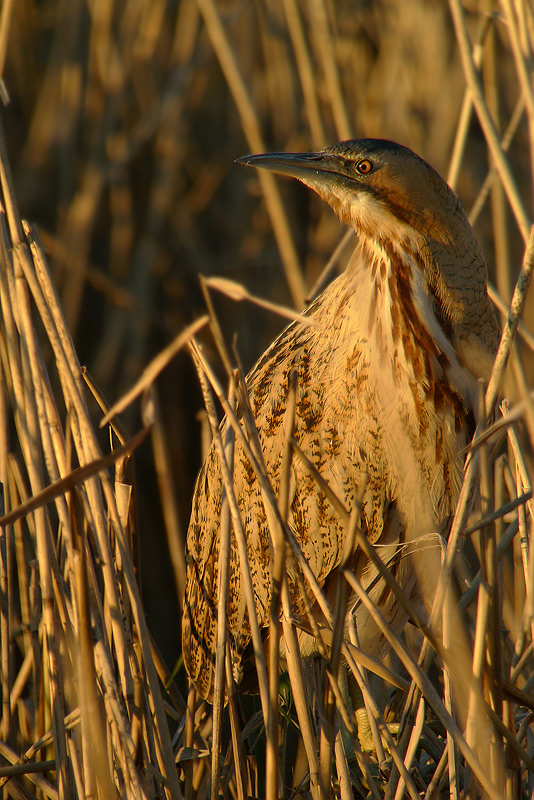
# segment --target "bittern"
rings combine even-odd
[[[297,375],[294,439],[349,511],[362,493],[360,527],[374,546],[384,545],[383,552],[423,549],[424,534],[439,531],[456,506],[463,469],[460,453],[472,433],[479,378],[487,380],[499,340],[499,327],[487,291],[487,270],[483,254],[457,195],[428,163],[402,145],[383,140],[363,139],[343,142],[313,153],[251,155],[238,160],[242,163],[296,178],[322,196],[343,222],[355,228],[358,243],[345,271],[305,311],[313,325],[295,320],[273,343],[250,372],[246,382],[265,461],[274,491],[278,492],[285,439],[283,424],[292,372]],[[217,453],[212,447],[197,480],[187,541],[187,574],[183,623],[183,653],[188,674],[201,697],[212,699],[215,656],[218,585],[218,542],[223,485]],[[301,458],[294,456],[291,468],[288,525],[320,584],[327,593],[342,559],[348,530]],[[235,444],[233,483],[245,531],[259,625],[268,626],[273,548],[259,482],[239,440]],[[232,536],[227,622],[235,681],[242,678],[243,657],[251,638],[237,547]],[[357,550],[355,567],[386,619],[398,630],[407,620],[392,593],[374,580],[377,575]],[[376,655],[384,641],[362,605],[357,607],[351,598],[346,615],[354,614],[361,649]],[[421,579],[407,557],[398,559],[394,572],[402,586],[411,591]],[[287,571],[293,616],[304,618],[306,609],[296,580]],[[304,656],[316,652],[313,636],[301,632],[300,643]]]

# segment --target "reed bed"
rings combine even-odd
[[[532,472],[534,436],[534,308],[529,288],[534,257],[532,222],[534,135],[534,8],[528,0],[433,3],[417,0],[368,3],[283,0],[249,3],[203,1],[126,0],[36,4],[5,2],[0,13],[0,119],[0,480],[3,490],[0,512],[0,785],[2,796],[20,798],[266,798],[530,798],[534,796],[534,572]],[[433,163],[460,193],[489,259],[492,298],[502,317],[503,336],[490,383],[480,391],[480,425],[466,457],[465,480],[448,539],[441,544],[439,578],[426,613],[411,607],[380,558],[359,533],[357,513],[349,514],[292,440],[292,414],[287,412],[285,475],[292,459],[302,459],[346,524],[348,539],[367,553],[411,616],[401,640],[384,627],[392,654],[377,664],[343,638],[344,592],[370,603],[352,572],[331,608],[287,532],[285,491],[276,498],[265,473],[243,374],[272,338],[346,262],[353,235],[342,232],[330,211],[302,191],[263,172],[254,177],[232,166],[232,159],[248,151],[313,149],[353,135],[388,137],[405,143]],[[231,487],[233,441],[242,440],[262,482],[273,542],[273,566],[281,587],[273,600],[269,652],[263,653],[260,630],[253,631],[260,695],[246,699],[232,683],[224,621],[225,591],[222,579],[215,705],[209,706],[188,690],[177,644],[184,575],[183,541],[192,487],[203,449],[193,416],[204,401],[203,442],[214,438],[227,474],[227,503],[221,518],[221,544],[241,535]],[[300,659],[284,574],[295,559],[328,624],[308,619],[324,658],[311,662]],[[358,684],[367,711],[368,735],[346,689],[349,672]],[[278,642],[283,636],[289,653],[286,674],[280,678]],[[224,440],[218,425],[224,412],[230,422]]]

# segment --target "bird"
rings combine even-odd
[[[432,166],[405,146],[388,140],[363,138],[340,142],[317,152],[257,154],[237,159],[241,164],[295,178],[318,194],[356,234],[356,245],[345,270],[276,338],[247,376],[246,384],[266,467],[275,495],[279,492],[282,455],[285,442],[283,423],[292,380],[296,380],[293,438],[349,512],[360,503],[360,529],[378,552],[401,554],[389,562],[398,582],[416,595],[424,576],[406,553],[423,553],[425,536],[441,530],[454,511],[463,477],[462,453],[474,431],[480,382],[488,380],[500,337],[500,329],[487,289],[488,278],[485,258],[459,198]],[[213,701],[218,590],[218,550],[223,481],[216,448],[212,445],[197,479],[186,543],[186,582],[182,626],[183,656],[188,676],[201,698]],[[318,582],[327,595],[342,563],[348,528],[301,458],[292,458],[287,524]],[[269,621],[273,548],[260,486],[242,443],[236,439],[232,480],[244,528],[259,626],[266,632]],[[251,635],[236,543],[232,535],[227,626],[235,683],[244,682]],[[387,621],[401,631],[407,617],[360,551],[355,553],[353,566]],[[346,616],[354,615],[360,648],[372,656],[383,652],[384,638],[366,610],[349,599]],[[293,619],[305,620],[306,603],[297,580],[287,571]],[[316,641],[303,623],[298,642],[304,657],[317,653]]]

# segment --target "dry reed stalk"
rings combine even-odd
[[[511,354],[509,369],[518,388],[519,402],[475,441],[440,584],[440,619],[458,653],[459,668],[439,635],[402,596],[381,561],[378,571],[408,610],[424,642],[410,690],[398,664],[381,674],[407,694],[397,742],[385,722],[388,709],[361,668],[355,642],[341,642],[341,651],[362,690],[381,767],[393,761],[387,780],[362,755],[338,668],[340,602],[331,609],[292,540],[280,499],[272,496],[251,418],[238,419],[204,350],[201,366],[229,418],[228,431],[245,441],[270,510],[272,537],[306,575],[301,587],[321,606],[328,624],[319,627],[309,606],[307,622],[332,669],[324,683],[306,680],[284,580],[280,622],[273,607],[272,640],[284,635],[295,712],[281,714],[276,706],[276,650],[271,650],[263,707],[250,726],[240,716],[228,655],[224,667],[234,754],[222,733],[219,764],[212,713],[204,704],[187,706],[172,688],[162,703],[158,682],[168,671],[155,658],[136,584],[132,492],[128,460],[139,438],[119,434],[119,446],[104,453],[86,405],[84,384],[64,314],[81,344],[88,284],[101,303],[103,323],[92,368],[114,398],[136,382],[146,358],[150,331],[171,341],[191,323],[191,294],[185,273],[216,272],[210,288],[246,282],[243,298],[268,292],[261,280],[273,258],[266,215],[246,190],[255,183],[231,176],[231,160],[243,152],[243,131],[251,150],[318,148],[351,132],[400,139],[446,171],[447,155],[456,141],[449,174],[463,197],[477,198],[471,210],[495,267],[494,301],[507,319],[499,366],[486,400],[492,406],[516,329],[532,350],[532,308],[527,304],[528,257],[509,317],[507,302],[516,279],[515,223],[528,239],[532,169],[533,100],[531,72],[534,15],[528,2],[450,4],[466,78],[462,77],[444,4],[378,2],[354,12],[353,4],[270,0],[260,7],[218,6],[207,0],[182,0],[177,11],[163,1],[116,0],[112,3],[74,4],[68,13],[27,26],[23,4],[3,3],[0,30],[0,73],[30,120],[30,133],[21,145],[11,136],[10,148],[22,154],[18,184],[26,205],[46,220],[43,239],[54,255],[54,277],[64,304],[60,308],[41,247],[30,227],[21,228],[2,156],[5,211],[0,238],[0,364],[0,477],[6,493],[6,514],[0,540],[2,737],[6,761],[38,770],[57,758],[59,774],[0,777],[4,791],[58,797],[58,788],[80,799],[113,780],[124,797],[205,797],[218,791],[239,798],[264,792],[304,793],[326,800],[328,766],[343,799],[355,791],[375,797],[430,796],[478,792],[471,754],[488,735],[486,782],[511,800],[532,795],[532,666],[534,550],[531,544],[533,412],[530,393],[531,353]],[[284,203],[272,177],[262,173],[261,182],[296,309],[340,237],[335,222],[321,206]],[[152,383],[159,368],[135,387],[147,401],[169,537],[179,526],[170,486],[174,465],[157,443],[170,409],[151,405]],[[432,659],[443,676],[434,691],[450,684],[447,728],[420,727],[422,703],[435,724],[429,671]],[[87,719],[94,702],[95,687],[106,723],[103,773],[92,758]],[[310,776],[292,774],[288,731],[294,726],[303,742]],[[218,322],[211,307],[210,326],[228,375],[232,367],[223,342],[234,321],[228,314]],[[261,719],[269,730],[268,765],[250,739],[261,734]],[[49,688],[74,712],[63,720],[58,706],[52,723]],[[508,453],[493,469],[491,461],[499,430]],[[309,467],[311,475],[348,524],[349,516]],[[470,514],[472,491],[480,486],[487,502]],[[35,543],[49,566],[44,595]],[[320,730],[339,732],[323,750],[321,782]],[[180,752],[186,783],[177,783],[173,753]],[[247,406],[242,379],[231,379],[240,403]],[[175,553],[176,584],[182,586],[183,561]],[[456,602],[449,584],[456,571],[461,595]],[[45,52],[47,60],[35,70],[32,54]],[[214,766],[211,782],[205,756],[211,747]],[[487,148],[470,119],[476,111]],[[57,223],[42,205],[61,208]],[[289,302],[273,291],[265,304]],[[464,558],[459,545],[466,539],[473,553]],[[495,244],[494,260],[487,240],[490,227]],[[49,180],[57,156],[58,182]],[[50,659],[63,670],[50,676]],[[166,720],[176,727],[171,744]],[[293,446],[292,458],[307,459]],[[172,415],[182,410],[173,398]]]
[[[331,781],[332,759],[336,735],[335,726],[336,701],[333,691],[327,687],[324,700],[325,709],[320,740],[320,764],[323,792],[327,794]],[[345,633],[345,625],[346,609],[349,596],[347,583],[342,580],[338,583],[333,619],[333,636],[329,655],[328,676],[338,681],[341,660],[342,641]],[[347,537],[344,547],[344,551],[340,566],[340,572],[344,569],[353,553],[357,529],[359,525],[362,502],[366,484],[365,480],[359,489],[357,498],[347,526]]]
[[[140,394],[147,391],[158,375],[169,363],[181,349],[185,347],[194,336],[209,320],[205,315],[190,325],[186,330],[182,332],[161,352],[157,356],[143,371],[143,373],[135,385],[107,411],[100,424],[101,428],[105,425],[115,416],[120,413]]]
[[[185,589],[185,544],[176,497],[173,488],[171,459],[165,433],[159,400],[153,386],[151,401],[154,411],[151,429],[155,471],[157,476],[165,523],[165,529],[169,553],[171,558],[178,597],[179,607],[182,608],[182,600]]]
[[[216,655],[214,682],[212,759],[211,784],[211,795],[213,800],[219,795],[219,780],[222,721],[225,696],[226,673],[225,666],[227,655],[227,631],[226,618],[228,605],[231,534],[231,517],[227,496],[222,502],[219,548],[218,574],[219,578],[218,615]],[[226,433],[224,444],[224,450],[230,472],[233,476],[234,435],[231,426]],[[231,406],[235,405],[234,397],[230,395],[229,400]],[[217,421],[210,418],[212,428],[217,426]],[[209,417],[212,411],[211,406],[207,409]]]
[[[473,106],[471,91],[466,87],[455,134],[455,140],[450,159],[449,167],[447,175],[447,181],[452,188],[456,188],[467,141],[472,114]],[[485,39],[491,28],[491,22],[488,16],[480,20],[475,43],[473,50],[473,60],[476,67],[480,68],[485,48]]]
[[[291,321],[296,321],[306,325],[314,325],[313,320],[296,312],[292,309],[284,307],[280,305],[255,296],[248,292],[245,287],[233,281],[222,278],[207,278],[201,277],[203,287],[215,289],[235,301],[238,302],[246,300],[260,307],[273,312],[282,317]]]
[[[293,50],[297,64],[298,74],[302,88],[310,132],[310,138],[314,149],[319,149],[326,146],[327,142],[322,121],[317,94],[317,83],[314,76],[314,72],[298,6],[295,0],[284,0],[284,9],[286,17],[288,31],[291,38]]]
[[[324,0],[313,0],[310,4],[309,9],[311,20],[312,36],[317,49],[325,80],[326,91],[331,109],[337,135],[340,140],[351,138],[352,128],[345,102],[341,89],[341,84],[334,45],[330,29],[330,21]]]
[[[273,539],[272,592],[269,616],[269,651],[268,656],[269,678],[269,693],[270,709],[268,722],[267,737],[266,772],[267,776],[266,795],[267,800],[276,800],[281,791],[280,778],[278,774],[279,748],[279,723],[278,704],[280,661],[280,644],[282,633],[280,621],[283,595],[287,587],[285,568],[286,564],[286,544],[283,526],[275,523],[272,530]],[[290,375],[288,401],[283,425],[284,446],[280,471],[279,509],[281,519],[286,525],[289,511],[292,452],[291,443],[295,421],[296,393],[296,373]]]
[[[21,593],[21,607],[28,626],[28,579],[24,549],[36,547],[45,638],[41,641],[30,640],[17,685],[5,695],[17,709],[28,674],[38,668],[40,646],[44,681],[50,692],[49,700],[34,693],[34,730],[39,731],[40,708],[52,719],[54,753],[59,795],[73,797],[76,785],[96,797],[111,797],[120,792],[113,770],[119,770],[129,797],[146,798],[146,779],[134,762],[136,730],[140,725],[147,766],[154,757],[159,761],[160,784],[169,797],[179,798],[179,791],[166,722],[151,657],[149,639],[134,578],[131,549],[126,537],[130,489],[117,482],[117,505],[111,484],[106,480],[106,469],[132,452],[142,439],[129,443],[102,457],[83,398],[81,371],[51,283],[43,253],[29,226],[23,227],[18,216],[3,144],[0,140],[2,190],[8,220],[2,229],[2,338],[8,360],[2,364],[9,374],[10,400],[33,496],[25,500],[24,477],[18,469],[17,490],[11,489],[10,506],[18,495],[22,501],[17,508],[7,509],[2,519],[4,533],[15,523],[19,534],[18,582]],[[57,359],[58,374],[69,413],[68,422],[81,466],[72,471],[67,451],[68,437],[55,405],[34,323],[36,311],[42,322]],[[127,689],[139,683],[131,669],[140,657],[149,677],[146,699],[140,694],[141,707],[133,711]],[[80,704],[82,729],[80,751],[68,734],[63,708],[76,698]],[[44,504],[55,502],[59,529]],[[114,545],[108,539],[107,518],[113,523]],[[141,647],[132,650],[133,630],[138,632]],[[44,783],[39,784],[48,796],[57,796]],[[19,526],[20,520],[28,520],[27,533]],[[107,724],[100,717],[103,699]],[[3,474],[4,486],[14,486]],[[104,588],[103,603],[100,599],[102,581]],[[13,644],[8,636],[4,646]],[[116,669],[122,680],[117,684]]]
[[[231,669],[231,655],[229,645],[227,640],[226,647],[225,669],[226,671],[226,688],[228,699],[228,705],[231,728],[232,741],[235,770],[235,778],[237,786],[237,794],[238,800],[244,800],[245,797],[251,794],[250,780],[247,780],[247,772],[244,759],[242,744],[240,738],[240,730],[237,705],[236,699],[235,686]]]
[[[310,710],[310,697],[304,679],[302,663],[299,652],[298,641],[295,630],[290,620],[290,610],[287,577],[284,581],[282,600],[283,604],[282,631],[286,648],[288,672],[297,716],[308,762],[311,794],[312,798],[322,798],[319,775],[319,764],[316,741],[314,736],[313,725]]]
[[[214,49],[217,55],[241,117],[245,135],[252,152],[261,152],[266,149],[261,133],[261,127],[230,44],[226,35],[216,6],[213,0],[197,0],[201,12]],[[305,289],[300,266],[289,225],[275,179],[268,173],[262,173],[259,177],[265,197],[281,256],[294,305],[298,309],[304,305]]]
[[[500,144],[499,137],[488,109],[478,72],[472,55],[464,12],[458,0],[449,0],[452,16],[455,26],[456,34],[462,60],[466,82],[489,149],[494,161],[510,204],[525,242],[529,239],[530,228],[529,219],[522,202],[515,180]]]

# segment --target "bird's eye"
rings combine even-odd
[[[367,175],[371,173],[374,169],[374,165],[372,161],[368,159],[361,159],[356,165],[356,169],[359,174],[363,175]]]

